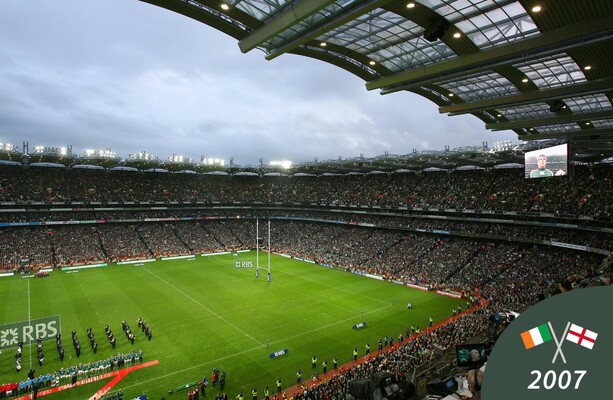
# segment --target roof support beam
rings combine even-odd
[[[449,80],[472,74],[488,71],[500,66],[524,62],[554,54],[562,53],[572,49],[613,39],[613,31],[609,17],[598,20],[586,22],[544,33],[540,35],[511,43],[506,45],[496,46],[491,49],[414,69],[371,81],[366,83],[367,90],[384,89],[381,94],[386,94],[429,84],[442,80]]]
[[[535,127],[549,125],[563,124],[568,123],[588,121],[602,119],[613,119],[613,110],[611,109],[594,112],[575,114],[556,115],[551,117],[536,119],[531,119],[517,120],[493,123],[486,124],[486,129],[494,131],[510,130]]]
[[[589,141],[591,137],[598,136],[598,139],[613,138],[613,129],[609,128],[600,128],[598,129],[591,129],[579,130],[567,132],[559,132],[539,134],[525,135],[518,135],[519,140],[527,141],[549,139],[581,138]]]
[[[555,100],[563,98],[570,98],[585,95],[608,92],[613,86],[613,78],[607,78],[587,82],[550,89],[535,90],[502,97],[486,99],[472,102],[460,103],[438,108],[440,113],[448,113],[451,115],[456,115],[465,114],[494,109],[537,102],[543,102]]]
[[[593,140],[572,142],[572,151],[579,153],[590,153],[590,155],[601,154],[613,154],[613,136],[609,135],[608,138],[604,135],[605,136],[598,139]]]
[[[310,0],[301,2],[296,5],[290,5],[286,11],[239,41],[239,48],[244,54],[253,49],[308,17],[333,3],[336,0]]]
[[[305,32],[295,40],[277,49],[269,54],[265,57],[267,60],[271,60],[283,54],[287,53],[300,46],[326,33],[355,19],[392,1],[393,0],[371,0],[363,4],[355,7],[345,13],[340,13],[338,17],[323,25],[317,27],[311,31]]]

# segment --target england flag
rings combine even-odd
[[[571,324],[571,326],[566,337],[566,341],[567,340],[587,348],[591,350],[594,346],[598,333],[594,332],[582,327],[575,324]]]

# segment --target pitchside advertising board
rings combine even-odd
[[[0,349],[2,350],[17,347],[20,341],[26,345],[32,342],[36,342],[36,338],[40,338],[44,341],[54,339],[57,334],[61,332],[60,315],[55,316],[11,323],[0,325]]]
[[[611,365],[613,358],[613,324],[610,307],[613,302],[613,286],[603,286],[574,290],[554,296],[538,303],[524,312],[507,327],[495,344],[484,372],[482,395],[483,400],[567,400],[612,398]]]
[[[289,350],[286,348],[269,354],[269,358],[276,358],[282,356],[286,354],[288,354]]]

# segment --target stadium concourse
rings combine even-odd
[[[350,272],[375,274],[390,280],[477,295],[485,301],[482,306],[414,336],[407,331],[403,342],[385,349],[286,395],[299,399],[342,399],[350,392],[349,382],[384,370],[406,385],[430,376],[439,349],[448,349],[477,337],[494,343],[505,323],[492,325],[493,320],[510,310],[519,312],[538,301],[561,292],[589,286],[610,285],[613,242],[613,189],[610,165],[576,166],[568,177],[549,180],[524,180],[523,170],[509,169],[307,177],[248,177],[9,166],[1,166],[0,265],[6,271],[29,273],[40,269],[155,258],[166,256],[254,248],[256,221],[271,221],[272,250]]]

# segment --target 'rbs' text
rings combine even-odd
[[[0,326],[0,349],[4,349],[17,347],[20,341],[26,344],[35,342],[38,337],[44,341],[54,339],[56,334],[60,333],[60,316],[41,318],[28,321],[23,321],[6,324]]]
[[[254,262],[251,260],[248,260],[244,261],[235,261],[234,263],[234,267],[237,268],[253,268]]]

